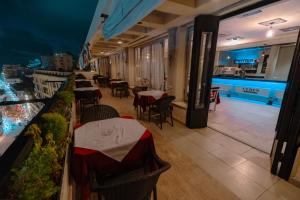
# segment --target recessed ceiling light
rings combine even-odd
[[[284,23],[288,21],[286,20],[281,18],[278,18],[274,19],[262,22],[258,23],[261,25],[268,26],[272,26],[278,24]]]
[[[240,15],[239,18],[243,18],[255,15],[262,12],[262,10],[254,10],[247,12]]]
[[[231,35],[230,33],[219,33],[219,35],[217,36],[222,37],[227,37]]]
[[[116,42],[119,44],[120,44],[124,43],[121,41]]]
[[[300,26],[296,26],[292,27],[285,28],[279,29],[283,32],[288,32],[295,31],[299,31]]]
[[[238,41],[244,39],[243,37],[239,36],[236,36],[229,38],[226,40],[234,41]]]

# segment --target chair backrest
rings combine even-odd
[[[82,81],[80,82],[75,82],[75,84],[76,88],[85,87],[92,87],[92,86],[91,82],[86,81]]]
[[[76,79],[86,79],[86,77],[82,74],[80,73],[76,75],[75,78]]]
[[[119,117],[119,112],[118,114],[117,110],[110,106],[106,105],[96,105],[85,109],[84,110],[81,116],[81,123],[86,123],[92,121],[108,119],[112,118]]]
[[[169,110],[170,108],[170,106],[173,100],[175,100],[175,96],[165,96],[161,98],[154,102],[154,105],[156,105],[159,111],[165,112]]]
[[[133,174],[124,178],[117,179],[111,182],[105,183],[100,185],[92,180],[92,190],[99,193],[105,200],[146,200],[151,194],[156,185],[160,175],[171,167],[170,164],[157,158],[158,169],[153,171]]]
[[[129,86],[128,82],[121,82],[120,84],[119,82],[119,87],[124,88],[128,88]]]

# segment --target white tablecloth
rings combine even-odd
[[[92,91],[100,89],[97,87],[82,87],[80,88],[75,88],[74,91]]]
[[[141,96],[151,96],[155,99],[157,100],[161,98],[166,92],[165,91],[157,90],[150,90],[148,91],[144,91],[138,92],[138,96],[140,97]]]
[[[139,140],[147,129],[142,125],[135,119],[113,118],[110,119],[95,121],[87,123],[81,127],[75,129],[75,137],[74,146],[89,149],[95,150],[99,151],[108,156],[118,161],[122,161],[123,159],[130,151]]]
[[[76,79],[75,82],[92,82],[90,80],[84,79]]]
[[[116,84],[121,83],[125,83],[127,81],[112,81],[109,83]]]

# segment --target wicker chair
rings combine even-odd
[[[99,101],[99,99],[103,96],[96,91],[86,91],[80,92],[76,91],[75,94],[75,98],[79,100],[80,112],[82,113],[86,108],[97,105]]]
[[[82,74],[80,73],[76,75],[75,78],[76,79],[86,79],[86,77]]]
[[[84,110],[81,115],[81,123],[86,123],[91,121],[102,120],[112,118],[119,117],[119,113],[112,107],[107,105],[95,105],[84,109]]]
[[[75,84],[76,88],[87,87],[92,87],[92,85],[90,81],[78,81],[80,82],[75,82]]]
[[[92,191],[98,193],[98,199],[103,200],[151,200],[151,195],[152,191],[154,200],[157,200],[157,196],[156,185],[161,174],[169,169],[171,166],[169,163],[162,160],[159,157],[155,155],[155,159],[154,159],[158,169],[151,171],[149,165],[129,172],[118,176],[106,181],[97,180],[95,173],[91,173],[90,182],[91,180]]]
[[[98,77],[97,79],[99,86],[103,87],[107,87],[109,84],[109,78],[107,77]]]
[[[132,90],[133,95],[134,93],[134,98],[133,105],[137,111],[137,116],[139,116],[139,114],[141,111],[139,107],[139,99],[138,92],[145,91],[149,88],[146,86],[135,86]]]
[[[161,97],[163,98],[156,100],[151,106],[150,104],[149,111],[149,121],[150,121],[152,114],[152,113],[156,115],[158,114],[160,118],[160,127],[162,130],[162,125],[163,119],[167,119],[165,118],[169,115],[171,119],[171,124],[173,127],[173,116],[172,114],[173,108],[171,105],[172,101],[175,100],[175,96],[167,96],[165,97]]]
[[[118,96],[119,93],[119,97],[122,98],[124,96],[128,97],[129,96],[129,92],[128,87],[129,89],[128,82],[121,82],[123,83],[119,83],[117,87],[115,88],[116,92],[116,96]]]

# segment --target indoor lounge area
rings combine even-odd
[[[66,74],[59,73],[55,74],[60,80],[47,78],[39,83],[43,91],[54,91],[52,96],[30,101],[45,103],[41,113],[21,132],[22,140],[17,139],[7,153],[0,155],[1,172],[5,172],[0,177],[0,198],[15,199],[112,200],[191,200],[208,199],[232,200],[236,199],[255,200],[298,200],[300,196],[300,112],[299,104],[300,58],[300,41],[299,37],[300,5],[299,0],[252,0],[248,1],[230,0],[222,1],[198,0],[98,0],[73,71]],[[36,188],[27,186],[33,184],[34,180],[40,180]],[[0,101],[0,107],[13,102]],[[32,77],[37,77],[42,70],[36,70]],[[46,160],[47,164],[40,164],[40,160]],[[35,176],[34,171],[43,171]],[[17,154],[16,159],[10,157]]]

